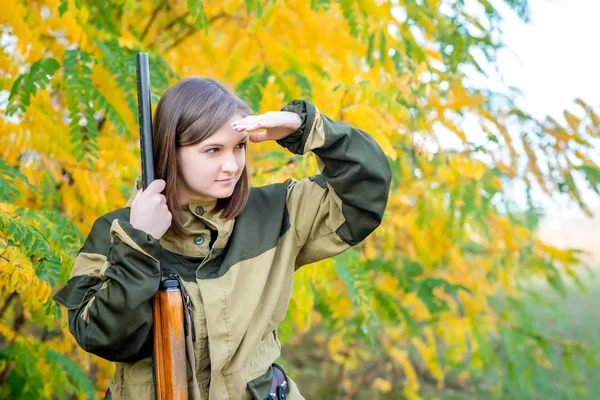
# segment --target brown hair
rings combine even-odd
[[[158,103],[153,122],[153,139],[155,174],[157,179],[162,179],[166,181],[165,195],[168,207],[172,215],[171,230],[177,235],[184,235],[188,233],[174,211],[179,208],[176,195],[179,166],[177,162],[177,149],[183,146],[193,145],[208,138],[229,121],[233,115],[238,114],[243,117],[253,114],[247,104],[222,84],[210,78],[193,77],[181,81],[168,89]],[[223,218],[229,219],[237,217],[245,207],[249,194],[249,179],[245,166],[230,198],[217,199],[215,211],[220,211]]]

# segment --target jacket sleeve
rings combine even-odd
[[[68,283],[53,296],[54,301],[68,309],[69,328],[79,345],[85,350],[111,361],[133,361],[149,356],[152,345],[152,316],[151,299],[157,291],[160,281],[160,273],[157,261],[162,253],[162,247],[156,239],[142,231],[134,228],[130,223],[122,219],[111,219],[104,215],[94,223],[91,231],[76,258]]]
[[[345,123],[333,120],[324,115],[310,102],[295,99],[281,109],[297,113],[302,118],[302,125],[295,133],[277,142],[295,154],[302,154],[312,151],[316,156],[321,174],[298,181],[292,179],[289,186],[286,200],[290,224],[294,230],[298,244],[301,248],[296,261],[296,268],[336,255],[359,243],[378,227],[382,220],[387,203],[391,182],[391,169],[388,160],[380,147],[370,134]]]

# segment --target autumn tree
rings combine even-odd
[[[545,278],[558,292],[564,292],[564,276],[575,278],[581,255],[576,250],[560,250],[540,240],[535,231],[541,212],[530,191],[540,189],[549,196],[566,196],[588,212],[580,193],[585,185],[599,193],[600,170],[590,155],[600,134],[600,120],[593,107],[578,99],[563,125],[550,118],[540,122],[515,106],[514,97],[467,84],[466,73],[484,74],[503,45],[499,40],[500,13],[489,0],[474,0],[468,8],[463,0],[328,1],[183,1],[15,0],[5,3],[0,22],[4,36],[0,58],[0,89],[4,95],[0,128],[0,398],[89,398],[104,392],[113,371],[112,364],[81,351],[68,331],[65,314],[49,298],[54,289],[66,282],[75,256],[96,217],[123,206],[140,171],[134,53],[149,52],[154,105],[167,87],[183,77],[197,75],[216,78],[235,90],[258,113],[277,109],[294,98],[310,99],[324,114],[360,127],[377,138],[393,166],[393,188],[384,224],[363,243],[338,258],[303,268],[297,273],[290,312],[280,331],[284,343],[302,343],[308,336],[320,355],[317,371],[307,371],[301,359],[289,354],[283,361],[295,375],[313,373],[341,397],[353,398],[365,385],[391,397],[419,398],[423,381],[467,389],[479,386],[484,375],[497,370],[497,384],[483,389],[511,397],[531,398],[529,381],[536,369],[567,366],[575,353],[587,351],[584,346],[559,337],[547,336],[522,318],[529,295],[523,281],[535,275]],[[269,143],[250,148],[252,183],[257,186],[293,177],[302,178],[317,171],[314,158],[294,156]],[[526,184],[526,209],[515,209],[506,187],[517,180]],[[527,0],[504,0],[524,21],[529,18]],[[440,135],[456,135],[462,146],[448,149],[441,144]],[[477,134],[463,130],[466,115],[478,122]],[[511,312],[503,312],[496,302],[499,293]],[[576,377],[577,365],[568,368]]]

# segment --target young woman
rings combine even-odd
[[[109,388],[113,399],[153,400],[151,300],[158,288],[160,280],[170,273],[179,273],[192,304],[193,342],[188,368],[194,371],[189,383],[190,398],[199,399],[273,399],[271,385],[284,375],[274,363],[281,353],[276,330],[286,314],[292,289],[294,271],[304,265],[337,255],[362,241],[381,223],[387,201],[391,179],[390,166],[382,150],[370,135],[345,123],[332,120],[307,101],[292,101],[281,110],[253,116],[248,106],[224,86],[211,79],[189,78],[168,89],[158,104],[153,125],[154,158],[157,179],[142,192],[139,178],[125,207],[98,218],[77,257],[68,283],[53,298],[68,309],[70,330],[83,349],[118,364]],[[295,154],[315,153],[322,173],[299,181],[293,179],[262,187],[250,188],[246,165],[246,147],[248,139],[254,142],[274,140]],[[288,377],[282,385],[290,400],[303,399],[293,380]]]

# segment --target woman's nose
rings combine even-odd
[[[238,169],[238,166],[234,156],[230,155],[223,161],[222,168],[223,172],[236,173]]]

